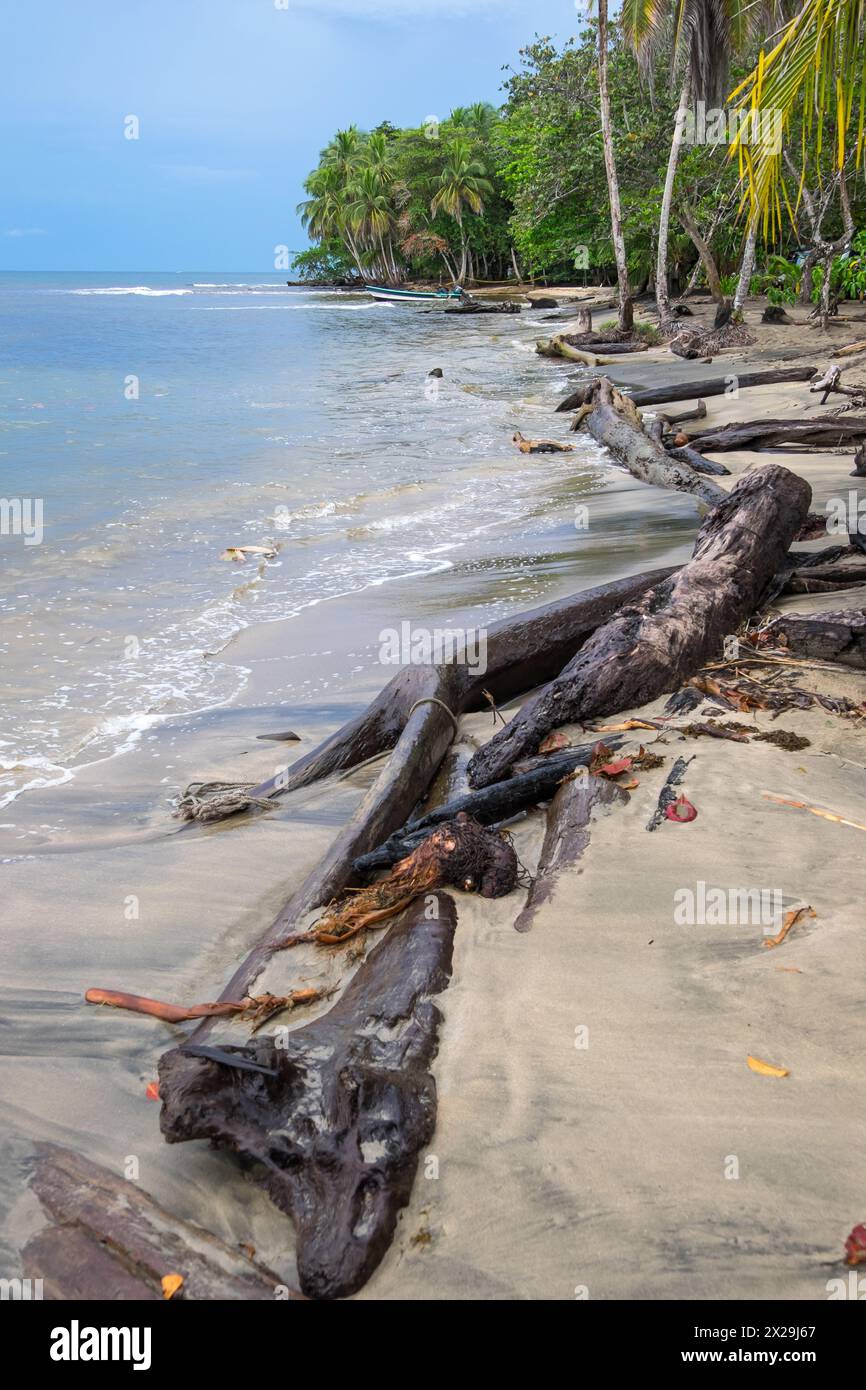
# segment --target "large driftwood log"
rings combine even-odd
[[[812,615],[787,613],[771,621],[763,631],[769,636],[774,646],[782,645],[795,656],[837,663],[862,669],[866,666],[866,609],[862,608]]]
[[[354,867],[359,874],[395,864],[408,854],[437,826],[463,812],[484,825],[492,825],[508,819],[529,807],[552,798],[564,779],[578,767],[589,767],[597,742],[551,754],[539,760],[539,766],[478,791],[463,794],[394,832],[382,845],[355,860]],[[605,745],[612,749],[619,747],[622,739],[608,738]]]
[[[395,747],[414,708],[414,737],[423,742],[454,729],[447,710],[457,714],[487,707],[487,691],[498,704],[552,678],[580,645],[621,606],[672,572],[657,570],[598,586],[497,622],[486,632],[486,667],[482,670],[456,662],[439,665],[410,665],[400,670],[365,710],[308,753],[245,793],[248,804],[256,804],[295,790],[333,774],[351,768]],[[427,789],[418,783],[416,799]]]
[[[134,1181],[128,1181],[67,1148],[41,1142],[30,1187],[53,1224],[33,1235],[21,1254],[26,1277],[43,1279],[46,1298],[54,1300],[120,1301],[156,1301],[165,1297],[161,1281],[165,1275],[179,1274],[184,1282],[177,1296],[187,1300],[251,1300],[298,1299],[300,1295],[289,1290],[274,1272],[229,1246],[209,1232],[169,1213]]]
[[[534,752],[547,732],[566,723],[578,723],[601,713],[607,715],[644,704],[666,691],[674,690],[722,647],[723,637],[736,631],[743,619],[753,613],[807,515],[812,492],[805,481],[778,465],[770,465],[743,476],[728,497],[710,512],[701,527],[691,560],[671,578],[622,611],[591,638],[555,681],[528,700],[513,720],[473,757],[468,768],[471,785],[481,787],[502,779],[518,758]]]
[[[449,980],[456,915],[451,897],[438,893],[435,918],[424,899],[418,900],[370,953],[330,1013],[278,1040],[263,1036],[228,1052],[266,1070],[241,1070],[175,1048],[160,1061],[161,1128],[169,1143],[205,1138],[260,1166],[262,1184],[276,1205],[292,1218],[297,1234],[297,1262],[302,1291],[310,1297],[330,1299],[349,1296],[367,1280],[389,1246],[400,1209],[408,1202],[420,1152],[433,1136],[437,1092],[429,1067],[436,1053],[440,1013],[429,997],[445,989]]]
[[[637,406],[649,406],[730,393],[734,383],[738,390],[755,386],[808,381],[814,376],[817,370],[815,365],[738,374],[733,372],[724,376],[688,382],[673,382],[663,386],[635,390],[631,397]],[[578,409],[586,403],[592,383],[584,383],[560,402],[556,409],[559,413]]]
[[[562,783],[548,808],[546,832],[535,877],[530,887],[524,907],[513,924],[518,933],[529,931],[539,907],[551,896],[559,873],[579,860],[589,844],[591,822],[597,812],[612,805],[628,803],[628,792],[607,779],[588,774]]]
[[[799,420],[767,419],[731,424],[696,433],[690,437],[690,445],[702,452],[735,450],[751,448],[768,449],[790,441],[805,443],[816,449],[856,443],[866,437],[866,416],[854,417],[811,418]]]
[[[688,492],[710,506],[715,506],[729,496],[719,486],[694,470],[688,463],[671,459],[666,450],[644,432],[640,418],[632,401],[618,391],[605,376],[596,380],[593,411],[584,417],[583,422],[597,442],[603,445],[640,480],[662,487]]]

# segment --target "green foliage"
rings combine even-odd
[[[863,299],[866,295],[866,228],[856,234],[853,240],[849,257],[844,259],[838,258],[834,263],[832,271],[832,286],[842,296],[849,299]]]
[[[312,246],[294,256],[292,262],[292,269],[303,279],[323,283],[334,283],[350,278],[356,269],[351,257],[347,254],[343,245],[338,239],[332,239]]]

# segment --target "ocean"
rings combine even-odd
[[[242,695],[245,671],[220,659],[240,631],[400,580],[401,606],[393,622],[413,621],[412,581],[423,582],[428,622],[432,575],[444,617],[459,607],[476,623],[668,558],[694,525],[690,504],[642,488],[609,467],[589,440],[571,454],[523,456],[511,444],[513,430],[570,437],[552,408],[576,372],[534,355],[534,338],[546,324],[540,312],[459,320],[434,309],[375,303],[362,293],[288,286],[272,273],[115,274],[0,275],[0,705],[0,808],[28,791],[67,784],[81,768],[122,754],[164,720],[222,707]],[[310,705],[349,687],[373,656],[356,652],[347,630],[325,672],[305,672],[302,646],[286,703]],[[269,546],[239,562],[221,559],[226,547]]]

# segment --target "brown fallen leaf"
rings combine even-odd
[[[629,719],[621,722],[602,726],[594,726],[593,731],[600,733],[623,732],[638,729],[658,730],[664,726],[660,723],[636,719]]]
[[[812,917],[816,915],[810,905],[803,905],[786,913],[780,930],[775,936],[763,939],[762,946],[767,949],[771,949],[782,944],[793,927],[804,913],[808,912]]]
[[[751,1070],[762,1075],[781,1078],[786,1077],[790,1074],[787,1068],[775,1066],[750,1055],[747,1058],[747,1063]]]
[[[161,1285],[164,1299],[169,1300],[175,1297],[177,1293],[181,1290],[184,1284],[184,1277],[178,1274],[170,1274],[161,1277]]]
[[[570,741],[567,736],[561,733],[555,732],[548,735],[538,747],[538,754],[542,755],[557,751],[571,746]]]

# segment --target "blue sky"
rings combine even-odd
[[[498,101],[503,67],[536,32],[564,39],[580,27],[580,0],[445,0],[45,0],[12,0],[0,14],[0,270],[98,270],[269,269],[278,243],[298,250],[307,243],[295,214],[303,179],[333,131],[352,122],[368,128],[383,119],[413,125],[475,100]],[[124,120],[138,117],[139,139],[124,138]]]

